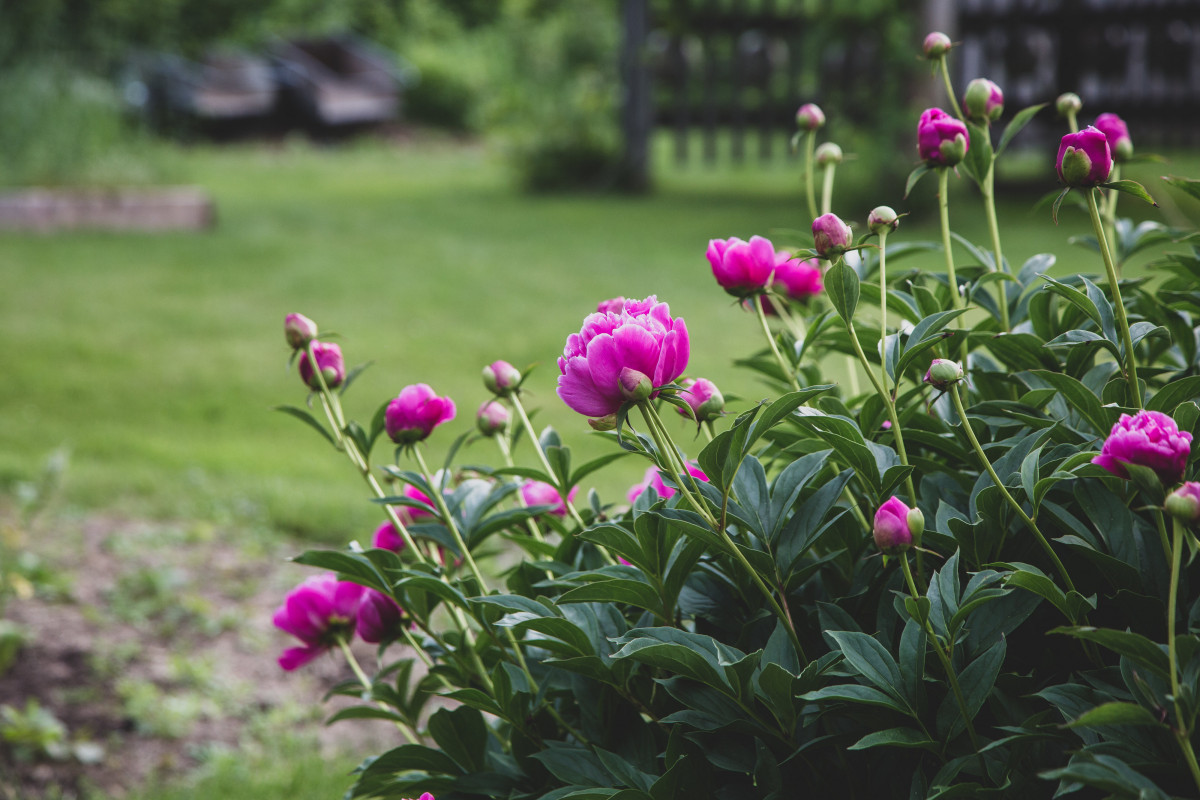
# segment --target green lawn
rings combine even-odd
[[[65,444],[73,452],[66,497],[78,507],[275,525],[332,542],[361,534],[378,516],[366,502],[361,480],[320,439],[270,406],[304,401],[300,380],[285,369],[284,314],[300,310],[340,336],[349,363],[374,362],[346,398],[351,415],[365,420],[406,383],[425,382],[457,400],[460,417],[435,436],[433,452],[471,426],[475,409],[485,398],[478,371],[493,359],[541,365],[528,384],[537,424],[554,424],[582,458],[608,448],[554,394],[556,355],[598,300],[655,293],[689,321],[693,349],[689,375],[709,377],[750,402],[766,393],[748,374],[733,370],[731,360],[761,346],[756,324],[716,287],[703,253],[709,238],[806,228],[797,165],[780,160],[764,166],[675,169],[665,157],[656,193],[648,197],[524,196],[514,190],[496,154],[476,145],[423,139],[400,146],[366,143],[327,149],[298,144],[194,148],[170,153],[173,173],[208,189],[217,200],[219,223],[211,233],[162,235],[120,234],[0,235],[0,329],[5,377],[0,394],[0,484],[32,477],[49,451]],[[1031,197],[1008,200],[999,211],[1008,259],[1018,263],[1036,252],[1055,251],[1060,271],[1100,271],[1098,258],[1065,243],[1068,236],[1085,232],[1086,218],[1069,210],[1056,230],[1046,210],[1030,213]],[[901,184],[877,187],[850,162],[842,170],[864,199],[835,211],[861,224],[872,205],[885,203],[905,211]],[[953,181],[952,226],[974,242],[986,239],[982,213],[967,179]],[[890,241],[937,238],[932,177],[913,192],[926,198]],[[629,462],[599,478],[603,497],[613,499],[642,474],[643,465]],[[464,455],[467,462],[496,462],[490,443],[478,442]],[[933,253],[906,263],[941,271],[941,255]],[[1151,164],[1145,180],[1164,170]],[[1055,186],[1050,171],[1041,192]]]

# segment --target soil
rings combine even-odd
[[[318,736],[325,756],[350,750],[361,756],[398,745],[398,733],[386,723],[364,720],[324,727],[321,719],[351,701],[340,697],[322,706],[320,700],[331,686],[354,676],[340,657],[326,656],[296,672],[284,674],[275,661],[280,650],[295,643],[272,626],[271,616],[288,590],[312,572],[285,560],[305,547],[280,543],[276,535],[251,536],[201,523],[167,524],[96,515],[41,523],[30,531],[18,531],[11,518],[0,517],[0,534],[39,557],[63,592],[42,586],[10,600],[0,615],[24,628],[28,636],[14,663],[0,675],[0,705],[23,711],[32,699],[64,723],[70,744],[85,743],[82,753],[100,756],[96,763],[85,763],[75,756],[30,758],[0,740],[0,798],[121,796],[153,779],[171,778],[195,766],[206,747],[238,745],[251,723],[283,718],[291,731],[305,725]],[[355,649],[364,666],[374,663],[373,648]]]

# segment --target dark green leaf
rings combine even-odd
[[[997,157],[1003,152],[1012,140],[1033,118],[1047,104],[1043,103],[1024,108],[1014,116],[1005,129],[996,148]]]
[[[924,175],[931,171],[931,167],[927,163],[922,163],[915,168],[909,175],[906,182],[904,197],[907,198],[911,191]]]
[[[322,425],[307,411],[297,407],[284,405],[282,406],[277,406],[273,409],[290,415],[306,423],[319,433],[332,445],[336,448],[337,444],[330,432]]]
[[[859,296],[859,277],[843,258],[832,266],[826,273],[824,281],[825,290],[833,306],[844,322],[850,323],[858,304]]]
[[[938,752],[938,745],[924,734],[914,729],[901,727],[888,729],[871,733],[861,738],[854,744],[849,746],[847,750],[862,750],[880,746],[889,746],[905,748],[920,748]]]
[[[1092,727],[1112,725],[1126,725],[1159,727],[1166,729],[1166,725],[1144,707],[1132,703],[1122,702],[1109,702],[1096,707],[1067,724],[1068,728],[1081,727]]]
[[[1118,191],[1134,196],[1147,202],[1157,207],[1157,203],[1153,199],[1142,184],[1132,180],[1122,180],[1114,182],[1109,182],[1100,184],[1101,187]]]
[[[1200,180],[1190,178],[1175,176],[1162,176],[1162,180],[1173,186],[1180,189],[1195,198],[1200,200]]]
[[[904,685],[900,669],[891,654],[874,638],[864,633],[852,631],[829,631],[828,633],[837,643],[847,663],[878,688],[911,708],[911,701],[904,697],[901,692]]]
[[[1169,679],[1169,669],[1168,656],[1161,647],[1143,636],[1131,632],[1082,626],[1080,627],[1061,627],[1052,629],[1048,633],[1057,633],[1095,642],[1152,670],[1156,675],[1165,680]]]

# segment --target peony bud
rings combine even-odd
[[[925,521],[923,513],[919,508],[914,507],[909,510],[906,520],[914,543],[919,546],[925,526]]]
[[[899,217],[895,211],[890,207],[886,206],[878,206],[870,212],[868,219],[868,227],[872,233],[878,234],[886,230],[893,231],[897,229],[899,224]]]
[[[964,96],[963,105],[967,118],[979,122],[988,122],[997,120],[1003,114],[1004,100],[1002,90],[993,82],[984,78],[977,78],[969,83]]]
[[[366,642],[376,644],[393,639],[401,633],[402,626],[405,622],[405,614],[393,598],[374,589],[366,588],[358,609],[356,624],[356,632]]]
[[[477,411],[476,422],[477,429],[486,437],[491,437],[506,430],[510,421],[510,413],[506,407],[498,401],[493,400],[484,402]]]
[[[622,367],[619,376],[619,380],[621,395],[627,400],[637,402],[643,401],[650,397],[654,389],[652,381],[644,372],[628,367]]]
[[[521,373],[512,365],[506,361],[498,360],[487,366],[482,371],[483,381],[486,388],[493,393],[499,396],[506,396],[514,391],[521,379]]]
[[[924,382],[941,391],[945,391],[954,384],[963,379],[964,373],[960,364],[953,360],[937,358],[933,360],[929,369],[924,377]]]
[[[1056,160],[1056,168],[1060,181],[1073,188],[1090,188],[1107,180],[1110,174],[1113,162],[1107,138],[1101,131],[1094,127],[1090,126],[1077,133],[1069,133],[1062,137]]]
[[[898,555],[908,550],[914,542],[914,534],[910,526],[910,516],[915,509],[911,509],[900,499],[893,496],[879,507],[874,518],[872,533],[876,545],[885,555]],[[923,531],[923,515],[919,519]]]
[[[969,147],[969,136],[965,123],[937,108],[930,108],[923,112],[918,123],[918,147],[919,155],[929,166],[938,167],[942,166],[951,167],[961,162]]]
[[[306,345],[318,336],[318,325],[312,320],[299,313],[292,313],[285,316],[285,338],[288,344],[295,350],[303,349]]]
[[[852,232],[849,226],[833,213],[827,213],[814,220],[812,224],[812,231],[814,239],[814,248],[822,258],[832,259],[844,253],[852,240]]]
[[[801,106],[796,113],[796,120],[798,127],[802,130],[809,132],[813,132],[822,127],[825,123],[826,119],[824,113],[818,105],[808,103]]]
[[[1200,522],[1200,483],[1194,482],[1186,482],[1170,494],[1165,500],[1164,507],[1168,514],[1188,525],[1195,525]]]
[[[331,343],[312,342],[311,348],[326,385],[330,389],[334,389],[340,386],[346,378],[346,372],[343,357],[339,346]],[[319,390],[322,385],[314,372],[308,357],[308,352],[301,353],[298,366],[300,375],[305,384],[314,390]]]
[[[934,31],[928,34],[925,38],[923,44],[923,51],[924,55],[927,60],[937,60],[943,58],[952,48],[952,43],[950,39],[946,34]]]
[[[1118,162],[1126,161],[1133,156],[1133,147],[1126,123],[1117,115],[1112,113],[1105,113],[1098,116],[1094,124],[1105,136],[1114,160]]]
[[[823,168],[828,166],[840,164],[843,160],[843,153],[841,148],[836,144],[832,142],[825,142],[818,146],[815,152],[815,160],[817,165]]]
[[[724,412],[725,402],[723,396],[715,384],[710,380],[703,378],[699,379],[688,379],[681,382],[685,389],[678,395],[692,410],[698,422],[703,422],[719,418]],[[677,409],[681,415],[687,416],[686,412],[682,409]]]
[[[385,412],[385,429],[392,441],[401,445],[412,445],[427,438],[435,427],[454,418],[456,414],[456,407],[451,399],[437,396],[427,384],[417,384],[404,387],[396,398],[389,403]]]
[[[1060,95],[1056,100],[1056,110],[1062,116],[1070,116],[1078,113],[1082,107],[1082,103],[1081,98],[1076,94],[1071,92],[1067,92]]]

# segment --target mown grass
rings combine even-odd
[[[211,191],[220,220],[212,232],[166,235],[99,233],[0,236],[0,338],[5,344],[0,405],[0,483],[30,478],[48,452],[64,444],[73,452],[66,497],[75,505],[145,514],[261,522],[331,542],[362,534],[378,517],[349,466],[321,440],[271,406],[304,402],[304,388],[287,368],[281,325],[284,314],[300,310],[339,335],[349,363],[374,361],[346,397],[351,415],[365,421],[406,383],[425,382],[458,401],[459,415],[431,444],[434,458],[455,435],[471,429],[475,409],[485,398],[478,371],[493,359],[540,365],[528,384],[536,425],[553,424],[582,459],[610,448],[554,396],[555,360],[566,338],[601,298],[656,294],[688,321],[693,343],[689,374],[709,376],[750,403],[766,393],[750,374],[734,370],[731,361],[761,346],[756,325],[715,286],[703,254],[708,238],[761,233],[786,241],[788,229],[806,228],[797,165],[780,158],[766,165],[675,168],[663,157],[655,194],[637,198],[590,195],[527,196],[515,192],[496,154],[476,144],[420,139],[400,146],[367,142],[330,149],[299,143],[192,148],[171,153],[172,172]],[[1037,252],[1057,252],[1059,271],[1100,271],[1098,258],[1065,242],[1087,228],[1084,216],[1066,211],[1060,228],[1050,224],[1048,209],[1029,211],[1037,193],[1005,200],[1000,212],[1008,259],[1018,263]],[[861,220],[879,202],[906,210],[902,186],[877,186],[848,161],[842,171],[856,196],[834,206],[846,219]],[[952,187],[952,227],[972,241],[985,241],[983,214],[966,179]],[[926,197],[890,241],[938,238],[931,177],[913,192]],[[605,499],[617,500],[644,467],[628,461],[596,481]],[[479,441],[459,457],[469,462],[497,462],[489,443]],[[941,255],[933,252],[904,264],[941,271]]]

